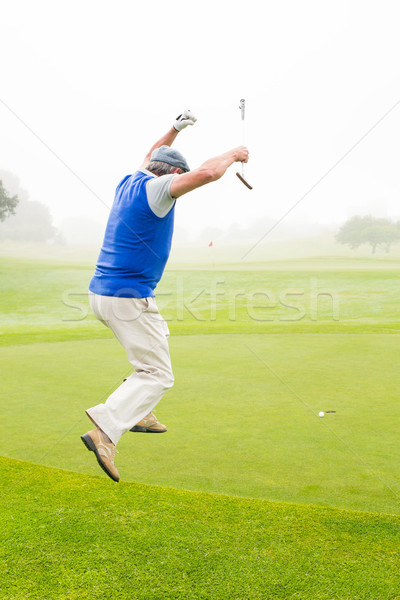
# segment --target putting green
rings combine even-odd
[[[168,433],[160,435],[128,434],[121,439],[116,461],[123,479],[172,487],[365,510],[399,513],[398,402],[400,375],[394,356],[398,355],[400,339],[399,335],[261,334],[227,334],[202,336],[191,335],[171,337],[171,348],[176,384],[160,403],[157,415],[168,427]],[[20,345],[1,348],[3,402],[1,412],[1,455],[98,475],[98,465],[80,442],[79,435],[91,427],[83,408],[103,401],[129,371],[124,353],[116,341],[109,339]],[[322,419],[317,416],[320,410],[335,412]]]

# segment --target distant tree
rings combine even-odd
[[[375,253],[377,246],[383,246],[387,254],[390,250],[393,243],[399,242],[400,238],[400,231],[394,223],[390,225],[378,225],[372,226],[367,228],[364,232],[365,241],[370,245],[372,249],[372,253]]]
[[[0,217],[0,240],[14,240],[32,242],[44,242],[51,240],[55,243],[60,243],[60,237],[56,229],[53,225],[52,218],[49,208],[40,202],[29,200],[29,193],[21,186],[19,178],[11,172],[4,170],[0,170],[0,179],[11,194],[15,194],[12,199],[15,204],[6,221]],[[14,202],[17,197],[17,204]]]
[[[7,222],[0,226],[0,239],[5,239],[29,242],[43,242],[56,238],[57,230],[53,225],[50,211],[47,206],[37,201],[22,200],[19,204],[15,215],[8,219]]]
[[[375,218],[371,216],[354,216],[347,221],[340,229],[334,238],[340,243],[348,245],[354,250],[363,244],[370,244],[373,253],[376,252],[377,247],[382,246],[386,252],[390,252],[391,245],[400,241],[400,224],[384,218]]]
[[[0,179],[0,221],[4,221],[7,218],[14,214],[19,201],[18,195],[10,196],[4,187],[2,182]]]

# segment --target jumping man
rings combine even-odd
[[[139,170],[132,175],[127,175],[118,185],[94,275],[89,286],[90,305],[96,317],[112,331],[125,350],[134,371],[109,397],[106,402],[87,409],[86,413],[96,427],[81,437],[87,448],[95,453],[98,463],[111,479],[118,482],[120,477],[114,462],[115,448],[122,435],[130,431],[166,432],[165,426],[159,423],[152,411],[167,390],[171,388],[174,382],[168,346],[169,330],[156,305],[154,290],[161,278],[170,253],[173,230],[176,199],[204,185],[219,179],[234,162],[248,162],[248,151],[243,145],[206,161],[192,172],[182,154],[171,147],[179,132],[196,122],[196,117],[187,109],[176,120],[170,130],[152,146]]]

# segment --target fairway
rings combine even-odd
[[[83,502],[78,490],[87,485],[96,506],[109,489],[117,510],[112,539],[148,519],[148,509],[157,514],[158,493],[170,499],[159,516],[167,547],[176,537],[169,525],[183,492],[191,509],[188,525],[200,515],[198,501],[211,512],[214,502],[221,502],[221,523],[216,524],[221,545],[210,532],[204,540],[204,559],[199,548],[190,582],[171,584],[183,559],[170,549],[163,595],[140,594],[129,596],[120,579],[121,598],[377,598],[396,598],[391,581],[383,584],[384,562],[399,552],[398,539],[393,533],[386,555],[373,550],[362,559],[364,517],[345,510],[363,511],[381,523],[379,515],[396,530],[400,496],[398,451],[400,318],[398,260],[354,261],[339,258],[280,261],[251,265],[176,266],[165,273],[157,301],[171,331],[170,346],[176,383],[157,408],[157,416],[169,429],[164,435],[127,434],[121,441],[116,462],[123,482],[113,489],[79,439],[90,426],[83,409],[105,400],[131,370],[121,347],[88,310],[86,288],[92,269],[91,265],[4,258],[0,260],[1,288],[1,422],[0,455],[4,457],[3,468],[15,473],[22,469],[40,486],[52,486],[58,505],[38,512],[28,500],[27,510],[44,529],[54,510],[69,511],[66,499],[78,508]],[[253,553],[247,543],[233,550],[238,566],[231,593],[189,591],[203,579],[202,566],[212,554],[214,569],[223,578],[224,552],[232,544],[227,507],[232,505],[237,526],[246,529],[242,507],[254,506],[254,516],[265,501],[281,503],[270,507],[274,511],[290,511],[275,522],[247,568],[239,562]],[[305,586],[301,564],[309,564],[312,553],[295,540],[301,535],[313,546],[317,534],[326,548],[318,560],[332,562],[339,546],[346,554],[346,535],[354,536],[353,561],[358,575],[345,584],[345,570],[338,580],[336,596],[328,593],[336,574],[332,566],[320,580],[321,562]],[[281,519],[293,519],[305,528],[282,540],[278,561],[300,555],[292,570],[274,576],[276,555],[267,569],[264,559],[280,537]],[[333,510],[335,526],[349,532],[332,541],[326,528],[313,532],[312,519],[324,518],[326,509]],[[68,575],[72,591],[65,598],[101,598],[107,587],[101,576],[98,591],[89,585],[92,595],[81,592],[76,576]],[[243,583],[251,569],[267,579],[272,596],[260,580],[252,590]],[[2,486],[18,496],[20,483],[15,484],[3,478]],[[363,595],[362,578],[369,571],[371,595]],[[139,581],[146,582],[145,565],[136,565]],[[9,598],[46,598],[38,592],[30,597],[22,592]],[[90,502],[85,498],[82,518],[89,518]],[[95,569],[87,557],[76,568]],[[137,516],[125,512],[131,497]],[[56,540],[64,517],[49,535]],[[148,500],[147,509],[140,508],[137,495]],[[64,598],[58,590],[48,598]],[[135,552],[148,553],[140,543]],[[123,577],[124,567],[118,567],[118,577]],[[367,570],[376,559],[378,568]],[[45,581],[36,582],[38,591]]]

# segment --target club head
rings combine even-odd
[[[238,177],[243,184],[249,189],[252,190],[253,188],[239,172],[236,172],[237,177]]]

